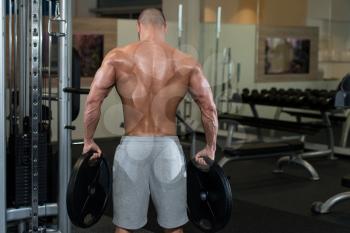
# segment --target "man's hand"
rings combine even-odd
[[[208,169],[209,168],[211,164],[208,164],[207,161],[208,159],[213,160],[215,160],[215,150],[212,149],[208,147],[206,147],[206,148],[197,153],[194,158],[195,162],[199,167],[200,168],[204,169]]]
[[[91,158],[89,159],[94,160],[98,158],[101,157],[102,153],[102,152],[98,145],[93,141],[87,141],[89,142],[84,142],[83,154],[84,154],[90,151],[94,151],[95,152]]]

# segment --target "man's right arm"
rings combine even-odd
[[[204,128],[206,140],[206,148],[201,151],[197,154],[195,158],[197,162],[204,166],[207,165],[202,158],[208,155],[213,161],[215,158],[216,145],[218,126],[218,122],[216,106],[214,101],[212,92],[209,84],[203,73],[202,69],[198,63],[194,67],[191,73],[189,83],[189,90],[193,98],[200,108],[201,114],[202,123]]]
[[[101,150],[96,144],[93,139],[94,134],[100,118],[102,102],[107,96],[109,92],[115,83],[115,72],[113,64],[105,58],[100,68],[96,73],[93,81],[91,85],[89,94],[86,99],[84,115],[84,143],[83,154],[89,151],[89,150],[93,150],[97,152],[92,158],[95,158],[101,156]]]

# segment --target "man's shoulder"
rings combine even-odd
[[[109,51],[105,57],[108,58],[127,57],[126,56],[128,55],[128,51],[126,46],[122,47],[117,47]]]
[[[131,47],[129,47],[132,46],[131,44],[126,46],[121,47],[117,47],[109,51],[106,55],[104,59],[104,61],[108,62],[119,63],[128,63],[132,62],[132,58],[130,54]]]
[[[190,68],[190,69],[194,68],[199,65],[197,59],[190,54],[183,52],[180,50],[176,49],[176,50],[174,53],[174,59],[176,62],[178,66],[183,67]]]
[[[132,42],[134,43],[130,43],[126,45],[115,48],[115,50],[123,53],[128,54],[130,53],[138,46],[139,42]]]

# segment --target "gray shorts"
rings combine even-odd
[[[126,229],[133,230],[142,228],[147,222],[147,216],[149,201],[149,197],[151,197],[158,215],[157,219],[160,226],[167,229],[177,228],[188,222],[187,211],[186,175],[185,158],[180,144],[178,138],[174,136],[151,137],[127,136],[122,138],[120,145],[116,149],[113,168],[113,198],[114,212],[113,223],[117,226]]]

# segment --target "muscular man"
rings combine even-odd
[[[146,224],[149,199],[151,197],[157,212],[159,225],[164,228],[165,232],[182,233],[182,227],[188,220],[186,209],[186,176],[184,156],[176,134],[176,109],[188,90],[200,108],[207,143],[206,147],[195,156],[196,162],[201,166],[206,166],[204,155],[214,159],[216,147],[217,127],[217,114],[210,87],[199,64],[191,57],[173,48],[165,42],[166,22],[162,13],[155,9],[146,9],[141,14],[138,20],[137,27],[140,41],[121,48],[115,48],[107,54],[95,76],[85,105],[84,126],[84,146],[83,153],[92,150],[96,151],[93,158],[101,156],[101,150],[95,143],[93,138],[101,113],[101,104],[111,89],[115,87],[122,100],[125,125],[125,134],[116,150],[113,169],[113,193],[114,213],[113,222],[116,226],[116,233],[126,233],[142,227]]]

